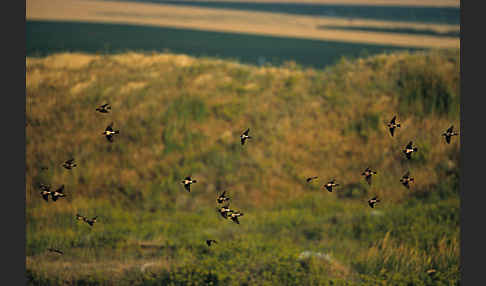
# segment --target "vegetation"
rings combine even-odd
[[[30,284],[123,285],[460,285],[459,171],[460,141],[456,136],[449,145],[441,135],[452,123],[460,133],[460,51],[430,51],[415,53],[403,52],[350,60],[343,58],[334,66],[322,70],[303,67],[291,61],[280,67],[244,65],[236,62],[163,53],[130,53],[113,55],[55,54],[45,58],[26,58],[26,275]],[[225,189],[231,197],[230,207],[243,212],[239,225],[223,219],[217,211],[216,197]],[[66,196],[55,202],[42,200],[38,185],[44,183],[56,188],[64,183]],[[120,132],[111,144],[101,133],[111,121]],[[360,174],[368,166],[379,172],[369,187]],[[419,149],[408,161],[401,151],[411,139]],[[415,181],[410,190],[401,185],[399,179],[409,169]],[[391,138],[386,124],[394,115],[402,125]],[[331,194],[321,187],[332,177],[341,185]],[[180,182],[188,175],[197,180],[188,194]],[[93,227],[75,218],[77,213],[98,218]],[[68,171],[60,165],[73,155],[78,166]],[[238,137],[247,127],[253,138],[242,146]],[[96,112],[95,107],[109,102],[113,109],[107,114]],[[373,210],[368,206],[367,200],[375,194],[382,200]],[[64,251],[64,256],[47,251],[49,246]],[[208,247],[205,239],[216,239],[218,243]],[[319,176],[317,181],[305,183],[308,176]]]

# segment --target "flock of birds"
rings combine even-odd
[[[238,217],[244,216],[242,212],[229,208],[230,197],[228,197],[225,190],[215,199],[220,206],[216,209],[224,219],[230,220],[237,224],[240,224]],[[63,184],[54,191],[51,191],[51,185],[40,184],[41,196],[45,201],[49,201],[49,194],[53,202],[65,197]],[[120,134],[120,130],[113,130],[113,122],[111,122],[102,133],[110,143],[114,143],[114,136]],[[414,146],[411,140],[402,151],[407,159],[411,159],[413,153],[417,152],[418,148]],[[378,174],[368,166],[361,174],[370,186],[372,182],[372,176]],[[445,139],[446,143],[450,144],[452,137],[460,134],[455,132],[452,124],[442,135]],[[414,179],[408,170],[402,177],[400,181],[406,188],[410,189],[410,183],[414,182]],[[396,128],[401,128],[401,124],[397,122],[396,114],[387,125],[393,138]],[[84,222],[93,227],[97,220],[98,215],[90,219],[78,213],[75,218]],[[191,185],[198,181],[188,176],[181,181],[186,191],[191,192]],[[335,179],[332,179],[322,186],[329,192],[332,192],[335,187],[339,186]],[[73,157],[62,163],[63,168],[70,170],[77,166]],[[250,129],[248,127],[240,136],[241,145],[244,145],[247,139],[253,139],[249,134]],[[96,112],[107,113],[111,110],[110,104],[106,103],[96,108]],[[381,201],[376,195],[369,199],[367,204],[372,208]],[[215,239],[207,239],[206,243],[208,247],[217,242]],[[307,177],[306,182],[309,183],[314,180],[318,179],[318,176]],[[54,248],[48,248],[49,251],[62,254],[62,251]]]

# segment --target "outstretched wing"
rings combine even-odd
[[[113,135],[111,134],[107,135],[106,136],[107,140],[111,143],[113,143]]]
[[[184,184],[185,189],[189,192],[190,192],[190,184]]]
[[[248,136],[249,131],[250,131],[249,127],[243,134]]]
[[[406,148],[408,149],[412,149],[413,148],[412,144],[413,146],[413,142],[411,141],[407,144]]]
[[[447,128],[447,132],[451,133],[452,131],[453,133],[453,126],[452,124],[448,130]]]
[[[365,178],[368,184],[371,185],[372,180],[372,176],[370,174],[369,176],[365,176]]]
[[[241,145],[244,145],[246,138],[243,138],[242,136],[241,141]]]
[[[393,127],[391,127],[389,128],[391,136],[393,137],[394,135],[394,129],[396,128]]]
[[[451,138],[451,136],[447,136],[446,134],[445,138],[447,143],[450,144]]]
[[[391,124],[395,124],[396,118],[396,114],[391,120],[390,122]]]
[[[113,122],[112,122],[106,127],[105,131],[113,131],[112,125],[113,127]]]

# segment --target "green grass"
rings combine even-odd
[[[102,55],[59,54],[44,58],[27,58],[26,93],[27,97],[26,116],[26,275],[31,285],[310,285],[460,285],[459,167],[460,145],[457,136],[448,146],[440,134],[452,124],[459,129],[459,51],[429,51],[425,52],[386,54],[351,60],[343,58],[334,66],[323,69],[311,69],[290,61],[281,67],[259,67],[210,58],[195,58],[167,53]],[[239,225],[222,218],[217,211],[216,196],[224,190],[231,196],[230,207],[244,213]],[[65,183],[66,198],[46,203],[39,194],[38,183],[50,184],[55,188]],[[111,122],[121,130],[111,145],[100,133]],[[400,150],[412,139],[420,151],[407,161]],[[403,126],[391,137],[385,124],[396,114]],[[416,180],[410,191],[400,184],[399,179],[408,169]],[[369,187],[360,174],[368,166],[378,171]],[[321,185],[334,176],[341,185],[332,193],[327,192]],[[179,182],[188,174],[198,180],[188,193]],[[99,216],[93,228],[75,218],[76,212],[89,217]],[[59,165],[73,155],[79,166],[67,171]],[[110,102],[113,108],[110,114],[96,113],[95,107]],[[251,138],[242,147],[238,136],[249,127]],[[383,200],[372,210],[366,202],[374,194]],[[62,256],[47,251],[50,246],[65,252]],[[319,176],[318,180],[309,184],[304,181],[307,176]],[[208,248],[205,239],[216,239],[218,243]]]

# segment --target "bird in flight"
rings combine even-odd
[[[334,182],[336,181],[333,178],[332,180],[325,184],[324,187],[330,192],[332,192],[333,188],[333,187],[338,186],[340,185]]]
[[[113,122],[108,125],[105,130],[102,134],[103,135],[105,135],[108,141],[112,143],[113,141],[113,137],[115,134],[119,134],[120,130],[113,130]]]
[[[192,180],[190,176],[187,177],[180,183],[184,184],[185,189],[189,192],[190,192],[190,185],[197,182],[196,180]]]
[[[413,152],[417,152],[418,148],[417,147],[413,147],[413,144],[411,140],[407,145],[403,151],[407,158],[407,159],[411,159],[411,156]]]
[[[220,204],[230,200],[230,198],[225,196],[226,192],[227,191],[223,191],[223,193],[217,198],[217,202],[220,203]]]
[[[447,129],[448,130],[441,135],[444,136],[445,136],[445,141],[446,139],[447,144],[450,144],[451,138],[453,136],[457,136],[458,134],[458,133],[453,131],[453,125],[452,125]]]
[[[371,170],[368,166],[363,173],[361,175],[365,176],[365,178],[368,184],[371,185],[371,181],[372,175],[378,174],[376,173],[378,172]]]
[[[381,201],[378,198],[377,200],[377,196],[374,196],[374,197],[368,200],[369,206],[372,208],[374,208],[375,204]]]
[[[51,252],[55,252],[62,255],[64,253],[60,250],[52,248],[48,248],[47,250]]]
[[[207,243],[208,247],[210,247],[212,243],[216,243],[217,245],[217,241],[212,239],[208,239],[210,240],[206,240],[206,245]]]
[[[56,191],[52,192],[51,191],[51,196],[53,201],[57,201],[58,198],[66,197],[65,196],[64,192],[63,194],[64,186],[65,185],[61,185]]]
[[[227,217],[228,219],[228,213],[229,215],[232,211],[233,210],[229,209],[229,205],[225,205],[225,206],[220,207],[218,210],[222,217],[226,219]]]
[[[312,181],[313,180],[319,178],[316,176],[312,176],[314,177],[309,177],[306,179],[306,183],[307,181],[308,183]]]
[[[50,191],[50,186],[42,184],[41,183],[40,188],[43,190],[40,193],[42,196],[44,200],[48,201],[48,199],[49,195],[53,192]]]
[[[109,110],[111,110],[111,106],[107,103],[105,104],[104,104],[96,108],[96,111],[98,111],[102,113],[109,113]]]
[[[239,224],[238,216],[239,218],[239,216],[243,216],[243,213],[236,211],[232,211],[228,216],[228,218],[232,220],[234,222],[238,224]]]
[[[76,217],[78,220],[82,220],[91,226],[93,226],[97,219],[97,216],[93,217],[92,219],[88,219],[88,218],[79,214],[76,214]]]
[[[245,140],[250,139],[252,139],[252,137],[248,135],[248,134],[250,130],[249,128],[244,132],[242,132],[244,133],[240,135],[241,143],[241,145],[244,145],[245,141]]]
[[[414,178],[410,176],[410,172],[408,170],[402,177],[400,180],[400,181],[406,188],[410,189],[410,182],[414,182]]]
[[[401,124],[397,122],[396,121],[396,116],[397,118],[396,114],[387,125],[389,128],[391,136],[393,137],[395,128],[400,128]]]
[[[73,161],[76,159],[72,158],[66,161],[62,164],[63,167],[69,170],[77,166],[75,162]]]

